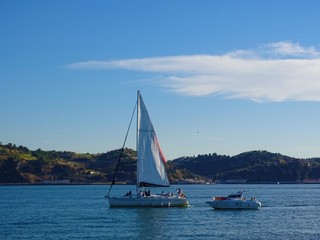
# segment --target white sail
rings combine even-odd
[[[138,121],[137,126],[137,186],[141,187],[146,186],[169,186],[169,182],[167,176],[164,163],[165,164],[166,160],[162,152],[156,135],[148,113],[141,96],[138,91],[138,111],[137,117]]]

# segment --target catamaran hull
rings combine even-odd
[[[108,198],[110,207],[186,207],[190,204],[188,202],[185,198],[169,197],[156,198],[150,197],[120,197],[118,198],[114,197],[110,197],[111,198]]]
[[[212,208],[217,209],[260,209],[261,205],[262,204],[258,201],[254,200],[213,200],[211,201],[207,201],[206,204],[209,204]]]

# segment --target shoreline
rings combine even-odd
[[[208,184],[198,184],[194,183],[190,184],[171,184],[172,186],[177,185],[299,185],[306,184],[304,185],[316,184],[320,184],[320,182],[304,182],[306,183],[300,182],[256,182],[250,183],[246,182],[248,183],[228,183]],[[103,183],[105,182],[96,182],[94,183],[0,183],[0,186],[58,186],[62,185],[65,186],[86,185],[106,185],[110,186],[110,182]],[[136,184],[119,183],[114,184],[117,185],[134,185]]]

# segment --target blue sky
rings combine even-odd
[[[0,5],[0,142],[5,143],[11,142],[31,149],[58,150],[67,150],[79,152],[101,153],[121,147],[136,99],[136,91],[140,89],[167,159],[215,152],[219,154],[233,155],[252,150],[265,150],[297,157],[320,157],[320,41],[320,1],[297,1],[287,0],[249,1],[205,1],[188,0],[182,1],[83,1],[79,0],[61,1],[18,1],[1,0]],[[131,130],[127,147],[135,148],[135,131]]]

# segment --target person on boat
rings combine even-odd
[[[173,195],[173,193],[169,192],[168,193],[164,195],[167,197],[172,197]]]
[[[185,195],[180,187],[179,189],[178,187],[177,192],[179,197],[185,197]]]
[[[143,190],[143,196],[146,197],[150,196],[151,194],[150,195],[150,190],[147,191],[146,189],[144,192]]]

